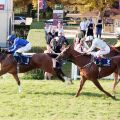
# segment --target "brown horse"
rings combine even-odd
[[[99,67],[92,61],[93,56],[89,55],[84,55],[80,53],[79,53],[73,49],[73,46],[70,46],[65,49],[64,50],[57,58],[57,60],[66,59],[67,59],[75,64],[80,67],[80,73],[81,77],[80,86],[76,95],[76,97],[79,96],[80,92],[81,91],[84,84],[86,80],[90,80],[94,83],[97,88],[103,92],[108,96],[112,98],[115,98],[115,96],[113,96],[109,93],[103,89],[98,80],[100,78],[105,77],[113,73],[114,72],[119,73],[115,71],[118,71],[118,68],[120,64],[120,56],[116,56],[111,58],[111,66],[109,67],[102,67],[100,71]]]
[[[120,55],[120,53],[119,48],[111,47],[110,46],[111,50],[110,53],[105,56],[109,58],[119,55]],[[119,77],[118,73],[118,69],[114,72],[113,77],[114,75],[114,80],[113,89],[113,93],[115,93],[115,89],[117,85],[120,81],[118,77]]]
[[[0,76],[4,74],[8,73],[12,74],[17,83],[19,87],[19,93],[21,90],[21,84],[18,76],[18,72],[20,73],[24,73],[33,69],[41,69],[54,75],[58,75],[57,76],[61,81],[65,82],[65,80],[70,80],[68,79],[67,79],[61,69],[58,69],[58,73],[55,73],[57,72],[53,69],[52,65],[53,67],[52,58],[48,55],[44,53],[34,54],[33,54],[30,59],[30,63],[27,65],[17,64],[17,63],[14,58],[12,54],[7,54],[5,50],[1,50],[0,55]]]

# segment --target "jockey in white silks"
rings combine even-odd
[[[92,42],[92,43],[91,47],[84,53],[90,54],[96,57],[104,57],[102,56],[110,53],[110,48],[105,41],[101,40],[102,39],[96,38],[94,40],[93,36],[88,36],[85,41],[88,42]],[[96,52],[92,51],[96,48],[100,49]]]

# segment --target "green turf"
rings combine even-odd
[[[6,80],[0,80],[0,120],[119,120],[120,116],[120,85],[118,86],[117,91],[116,97],[119,99],[115,100],[111,100],[113,99],[107,97],[95,87],[92,83],[87,81],[80,96],[77,98],[74,96],[76,92],[79,85],[79,81],[75,81],[73,85],[69,86],[67,86],[63,83],[60,81],[42,81],[32,80],[26,81],[24,80],[22,81],[23,89],[22,93],[17,93],[17,86],[15,81],[8,79],[10,80],[4,79]],[[113,81],[105,80],[107,81],[100,81],[105,89],[111,93],[111,89]]]

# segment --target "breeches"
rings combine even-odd
[[[15,52],[21,53],[29,51],[31,48],[31,44],[29,43],[25,46],[20,48]]]
[[[106,49],[97,51],[98,52],[91,52],[91,56],[92,55],[96,57],[99,57],[110,53],[110,48],[107,47]]]

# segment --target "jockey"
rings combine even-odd
[[[102,39],[96,38],[94,40],[93,36],[88,36],[85,41],[88,42],[92,43],[91,47],[84,53],[90,54],[94,56],[100,58],[98,57],[102,57],[102,56],[110,53],[110,48],[105,41],[101,40]],[[96,52],[93,52],[93,51],[95,48],[100,49]]]
[[[7,41],[10,42],[8,43],[12,45],[8,48],[8,52],[13,53],[14,58],[15,56],[19,56],[20,59],[17,60],[19,60],[18,63],[21,63],[22,60],[21,55],[23,53],[30,50],[31,49],[31,45],[27,40],[19,38],[17,38],[13,35],[9,35]]]

